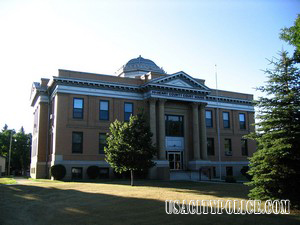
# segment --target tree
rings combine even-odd
[[[293,26],[289,28],[283,28],[281,31],[280,37],[283,41],[284,40],[295,47],[294,55],[293,57],[295,61],[300,62],[300,14],[298,14],[298,16],[296,20],[295,21],[294,26]]]
[[[11,164],[14,170],[22,171],[22,175],[26,175],[26,171],[29,167],[30,163],[31,140],[31,134],[26,134],[23,127],[22,126],[18,133],[16,133],[13,137],[15,141],[14,142],[12,153],[12,164]]]
[[[134,171],[145,170],[154,166],[154,162],[152,160],[157,151],[155,147],[153,147],[151,138],[152,134],[150,128],[145,119],[144,114],[139,114],[136,116],[131,116],[129,122],[121,122],[117,120],[110,124],[110,134],[107,138],[107,147],[105,147],[106,161],[114,168],[116,172],[120,173],[130,171],[131,175],[131,185],[133,186],[134,175]]]
[[[13,133],[11,134],[15,134],[15,130],[9,130],[7,125],[5,124],[4,128],[3,126],[2,132],[0,132],[0,155],[3,156],[8,157],[9,148],[11,132]]]
[[[300,206],[300,194],[298,190],[300,183],[300,75],[297,63],[294,59],[289,57],[287,51],[279,52],[279,59],[274,59],[269,62],[274,67],[265,71],[268,76],[268,80],[266,85],[257,89],[267,94],[267,97],[260,97],[256,104],[259,110],[257,116],[259,120],[256,133],[252,133],[248,137],[257,141],[258,149],[250,160],[250,167],[249,174],[253,176],[252,181],[248,184],[254,188],[250,192],[249,197],[262,200],[269,199],[290,199],[295,208]]]
[[[17,134],[14,130],[8,129],[8,125],[5,125],[3,129],[0,133],[0,155],[7,157],[7,163],[9,159],[9,155],[10,137],[12,133],[12,141],[11,156],[10,161],[11,169],[17,171],[23,171],[23,175],[29,167],[30,161],[31,139],[31,134],[26,134],[22,126],[20,130]]]

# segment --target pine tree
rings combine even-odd
[[[249,174],[253,176],[252,181],[248,184],[253,187],[248,196],[254,199],[290,199],[293,206],[300,207],[300,194],[298,190],[300,186],[300,75],[297,63],[294,59],[289,57],[287,52],[285,51],[279,53],[279,59],[274,59],[269,63],[274,67],[265,71],[268,76],[268,80],[266,85],[257,89],[267,94],[267,97],[262,97],[255,103],[259,110],[258,115],[257,131],[247,136],[257,141],[258,149],[250,160],[250,169]]]
[[[151,138],[152,134],[143,114],[139,114],[136,116],[131,116],[129,122],[121,122],[117,120],[110,125],[110,134],[107,139],[107,147],[105,147],[106,160],[116,172],[123,173],[121,172],[131,171],[131,185],[133,186],[134,175],[134,171],[138,171],[145,170],[154,166],[153,157],[156,154],[157,150],[153,147]]]
[[[293,58],[295,61],[299,63],[300,61],[300,14],[298,14],[297,18],[295,21],[294,26],[292,26],[288,28],[284,28],[282,29],[280,34],[280,38],[285,41],[291,45],[295,47]]]

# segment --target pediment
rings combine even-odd
[[[176,79],[172,80],[163,84],[168,85],[169,85],[181,87],[193,88],[193,86],[180,79]]]
[[[167,87],[168,86],[189,89],[198,89],[209,92],[210,90],[207,86],[202,83],[201,83],[192,77],[185,73],[186,72],[181,71],[181,72],[176,73],[154,79],[149,82],[149,84],[156,84],[161,86],[162,85]]]

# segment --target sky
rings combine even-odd
[[[147,1],[127,0],[119,1],[81,0],[61,0],[57,1],[37,0],[0,0],[0,98],[1,102],[0,115],[0,128],[7,124],[9,128],[18,130],[23,126],[26,132],[32,132],[33,124],[33,110],[29,101],[32,83],[38,81],[42,78],[50,78],[58,75],[58,69],[63,69],[112,75],[129,60],[140,56],[152,60],[170,74],[182,71],[196,78],[205,79],[208,87],[215,88],[215,76],[216,70],[218,75],[218,89],[253,94],[255,99],[262,94],[254,89],[264,84],[267,78],[263,71],[270,66],[268,60],[277,55],[280,50],[284,49],[292,52],[293,48],[278,38],[281,28],[292,26],[300,10],[300,1],[294,0],[248,0],[198,1],[186,0],[182,1],[174,0]]]

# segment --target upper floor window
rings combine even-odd
[[[124,121],[127,121],[127,123],[130,119],[130,117],[133,113],[133,103],[124,103]]]
[[[100,133],[99,136],[99,154],[103,154],[105,153],[104,151],[104,147],[106,147],[106,141],[107,135],[104,133]]]
[[[206,127],[208,128],[212,128],[213,127],[212,112],[213,111],[207,110],[205,111],[206,121]]]
[[[109,120],[109,101],[105,100],[100,100],[100,110],[99,119],[102,120]]]
[[[72,132],[72,153],[82,153],[83,151],[83,132]]]
[[[240,129],[246,129],[246,121],[245,114],[244,113],[240,113],[239,116],[239,121]]]
[[[83,112],[84,102],[83,98],[74,98],[73,101],[73,118],[79,119],[83,119]]]
[[[225,139],[224,141],[224,145],[225,155],[228,156],[232,156],[232,152],[231,139]]]
[[[214,155],[214,138],[207,138],[207,154],[210,155]]]
[[[166,136],[168,136],[183,137],[184,135],[183,117],[184,116],[171,115],[165,115],[166,131]]]
[[[223,127],[226,128],[230,128],[230,125],[229,112],[224,112],[222,113],[223,115]]]
[[[248,156],[248,150],[247,139],[241,139],[241,147],[242,155],[244,156]]]

